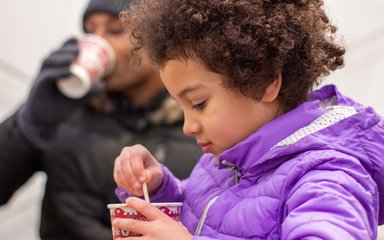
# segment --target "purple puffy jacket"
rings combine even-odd
[[[182,182],[177,179],[164,167],[165,178],[159,191],[150,199],[154,202],[165,202],[180,201],[184,202],[181,219],[182,223],[195,235],[194,240],[208,240],[213,239],[228,240],[251,239],[377,239],[377,224],[384,224],[384,119],[378,115],[370,108],[366,108],[339,93],[333,85],[328,85],[312,93],[310,101],[268,123],[246,139],[220,155],[220,165],[216,166],[212,155],[204,154],[188,179]],[[128,194],[120,189],[117,193],[121,200],[125,200]]]

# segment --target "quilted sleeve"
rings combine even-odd
[[[357,161],[332,159],[326,164],[319,166],[305,174],[294,186],[288,195],[284,205],[284,216],[281,227],[281,239],[376,239],[377,231],[377,212],[374,207],[377,203],[378,197],[375,183],[369,175]]]

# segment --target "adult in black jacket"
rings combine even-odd
[[[113,162],[125,145],[141,144],[145,146],[176,175],[181,178],[187,177],[201,153],[192,138],[185,137],[182,132],[183,113],[173,99],[169,97],[162,83],[158,72],[146,61],[142,61],[138,67],[131,63],[129,40],[118,19],[118,13],[129,4],[131,0],[91,0],[84,13],[83,24],[84,32],[97,34],[109,41],[118,56],[115,71],[103,80],[105,88],[95,90],[82,99],[75,100],[64,97],[56,88],[56,80],[69,75],[69,67],[78,54],[77,39],[67,40],[64,45],[45,59],[27,100],[17,111],[0,125],[0,204],[6,204],[15,191],[29,179],[36,171],[43,171],[48,175],[42,207],[40,233],[42,239],[112,239],[109,213],[106,204],[118,202],[114,192],[116,186],[113,179]],[[184,162],[175,162],[181,158]]]

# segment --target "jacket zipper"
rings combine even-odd
[[[208,213],[209,209],[217,199],[218,199],[219,195],[217,195],[208,202],[203,211],[198,224],[195,230],[194,236],[199,236],[201,232],[202,228]]]
[[[199,220],[199,222],[195,230],[194,236],[199,236],[201,233],[203,225],[207,216],[208,212],[210,208],[217,199],[218,199],[219,195],[217,195],[210,200],[205,207]],[[223,160],[222,163],[224,165],[231,168],[232,170],[233,177],[235,185],[236,184],[238,184],[238,170],[236,166],[236,165],[230,163],[225,160]]]
[[[236,165],[229,162],[225,160],[223,160],[222,163],[223,165],[232,169],[232,172],[235,185],[238,184],[239,180],[238,179],[238,171],[239,173],[238,169]]]

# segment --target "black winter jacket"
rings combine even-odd
[[[186,178],[201,154],[193,138],[184,136],[182,132],[182,117],[169,96],[163,93],[148,105],[138,108],[132,108],[123,97],[113,96],[109,109],[103,111],[87,106],[78,111],[60,126],[55,137],[47,151],[43,152],[33,148],[23,137],[17,126],[16,115],[12,116],[0,125],[0,204],[5,204],[16,190],[23,184],[37,171],[44,171],[48,177],[42,206],[40,233],[42,239],[53,239],[57,240],[72,239],[112,239],[111,226],[107,204],[119,202],[114,193],[116,187],[113,177],[113,171],[114,161],[124,146],[141,144],[148,148],[160,162],[164,163],[175,175],[181,178]]]

